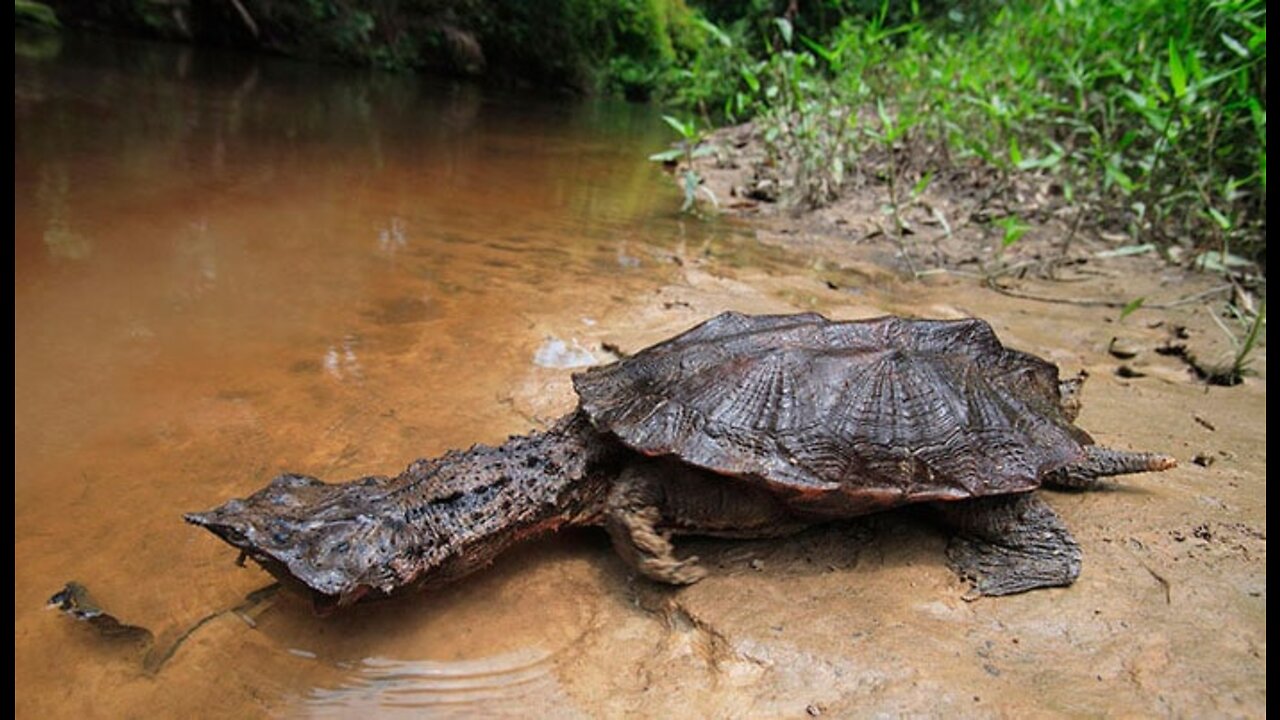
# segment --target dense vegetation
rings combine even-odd
[[[1109,221],[1122,223],[1139,241],[1201,250],[1193,256],[1215,265],[1230,264],[1240,253],[1265,263],[1266,185],[1266,10],[1262,0],[1132,0],[1123,4],[1088,0],[963,4],[942,10],[884,3],[870,10],[837,1],[822,5],[815,17],[718,14],[716,27],[702,21],[709,37],[686,62],[663,77],[662,96],[711,123],[753,117],[763,126],[774,158],[794,175],[800,203],[821,204],[838,194],[845,172],[868,147],[894,148],[923,143],[940,144],[951,158],[976,160],[1008,173],[1041,173],[1055,178],[1068,199],[1085,198]]]

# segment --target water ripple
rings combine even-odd
[[[531,648],[475,659],[454,661],[420,660],[408,661],[377,657],[367,658],[354,668],[351,676],[337,687],[312,689],[293,709],[314,717],[412,716],[417,717],[503,717],[528,716],[541,706],[557,708],[556,715],[568,713],[558,682],[551,673],[550,652]]]

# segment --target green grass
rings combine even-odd
[[[1217,258],[1244,255],[1265,265],[1266,181],[1266,12],[1263,0],[1128,1],[1070,0],[1015,2],[963,3],[948,11],[904,13],[897,4],[832,20],[828,7],[818,38],[803,34],[804,22],[745,17],[715,28],[714,42],[703,42],[678,71],[667,74],[669,100],[722,121],[758,117],[768,133],[775,158],[793,174],[799,202],[818,205],[833,197],[860,150],[916,142],[942,143],[955,161],[977,160],[1005,173],[1039,173],[1053,177],[1069,200],[1089,203],[1104,223],[1121,225],[1139,241],[1190,249],[1192,259],[1212,250]]]

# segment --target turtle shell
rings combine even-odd
[[[960,499],[1033,490],[1045,474],[1081,459],[1090,436],[1073,426],[1061,407],[1057,367],[1037,357],[1004,347],[986,322],[975,319],[950,321],[885,318],[837,323],[819,315],[751,316],[729,312],[616,363],[591,369],[573,377],[583,410],[599,430],[610,432],[636,451],[651,456],[668,456],[719,473],[761,483],[814,513],[840,515],[872,511],[910,502]]]

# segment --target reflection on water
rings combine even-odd
[[[552,337],[545,340],[538,348],[534,356],[534,363],[540,367],[551,368],[580,368],[597,364],[601,361],[591,351],[586,348],[575,338],[567,342],[561,339]]]
[[[92,250],[89,239],[73,228],[67,201],[68,180],[65,166],[59,163],[50,163],[40,169],[36,190],[36,202],[40,211],[47,219],[42,237],[51,258],[71,260],[80,260],[88,257]]]
[[[730,226],[682,218],[677,191],[643,158],[667,142],[669,132],[652,109],[602,102],[551,101],[429,81],[194,50],[67,37],[53,45],[18,38],[15,45],[15,674],[18,715],[186,714],[241,716],[276,711],[297,701],[314,712],[356,713],[415,703],[512,703],[514,687],[568,713],[536,653],[581,633],[589,618],[553,573],[570,559],[539,556],[412,610],[398,606],[317,622],[301,603],[274,605],[252,630],[233,620],[208,623],[154,679],[39,608],[70,577],[85,581],[119,616],[169,634],[235,602],[264,579],[258,570],[236,568],[221,543],[180,523],[181,513],[248,493],[285,468],[332,478],[397,471],[415,457],[528,428],[509,401],[513,384],[568,409],[567,371],[531,376],[538,367],[571,368],[609,357],[581,338],[602,311],[643,304],[686,257],[725,267],[756,261],[755,248]]]

